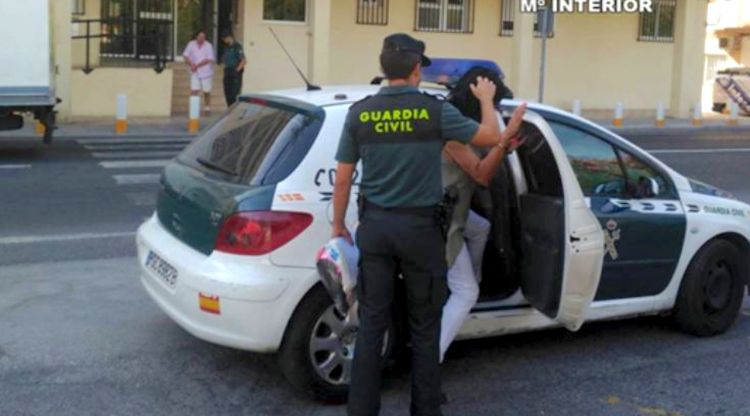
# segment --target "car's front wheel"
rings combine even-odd
[[[356,334],[345,328],[343,317],[336,311],[328,294],[321,286],[316,286],[303,299],[294,314],[288,326],[278,357],[281,370],[294,387],[311,395],[314,399],[330,403],[341,403],[346,401],[351,374],[352,363],[355,346]],[[387,356],[392,348],[391,338],[387,332],[384,342],[383,355]]]
[[[710,336],[725,332],[736,320],[744,298],[746,277],[742,263],[743,259],[740,250],[733,244],[724,240],[715,240],[706,244],[695,256],[689,266],[683,279],[674,310],[674,316],[683,330],[698,336]]]

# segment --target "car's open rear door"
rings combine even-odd
[[[522,267],[521,277],[523,293],[532,306],[571,330],[578,330],[583,323],[598,286],[602,267],[604,244],[603,232],[597,219],[588,207],[576,177],[565,153],[551,129],[541,116],[532,112],[527,112],[524,125],[524,134],[528,136],[526,145],[519,149],[519,157],[523,165],[529,192],[520,195]]]

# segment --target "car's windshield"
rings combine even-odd
[[[252,185],[275,184],[287,177],[305,156],[316,137],[322,124],[324,113],[321,109],[312,107],[296,107],[287,103],[278,103],[261,100],[239,103],[178,157],[179,161],[200,170],[211,172],[229,182]]]

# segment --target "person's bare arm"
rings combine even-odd
[[[242,58],[242,59],[239,64],[237,68],[237,72],[244,70],[247,62],[245,58]]]
[[[481,185],[487,187],[507,152],[508,146],[507,142],[498,145],[492,148],[488,154],[483,158],[479,158],[469,146],[453,141],[447,143],[444,150],[449,157],[458,165],[476,182]]]
[[[496,172],[502,160],[509,151],[513,151],[519,145],[524,142],[521,140],[511,144],[511,140],[519,135],[520,127],[526,108],[526,103],[522,103],[514,112],[506,128],[500,136],[499,142],[484,158],[480,158],[471,150],[469,146],[453,141],[447,143],[444,149],[447,155],[478,183],[483,186],[487,186]]]
[[[472,144],[479,147],[490,147],[498,144],[500,133],[500,129],[497,120],[494,105],[494,98],[497,87],[493,82],[483,77],[478,77],[476,85],[471,84],[470,87],[475,97],[479,100],[481,109],[481,123],[477,131],[471,141]]]
[[[337,162],[336,176],[333,194],[333,214],[332,237],[342,237],[351,242],[352,238],[345,224],[346,212],[348,207],[352,185],[352,181],[355,165],[350,163]]]

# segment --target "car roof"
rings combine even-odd
[[[381,89],[382,85],[331,85],[322,87],[320,90],[309,91],[304,87],[288,89],[283,89],[263,92],[262,95],[266,97],[278,96],[303,102],[320,107],[350,104],[375,94]],[[528,102],[528,110],[550,113],[555,113],[561,115],[572,116],[572,114],[553,107],[542,104],[532,102]],[[427,93],[437,95],[446,95],[448,90],[441,86],[428,84],[419,88],[420,90]],[[510,100],[506,99],[501,102],[501,106],[510,107],[515,107],[521,104],[522,100]],[[255,94],[249,94],[248,98]]]

